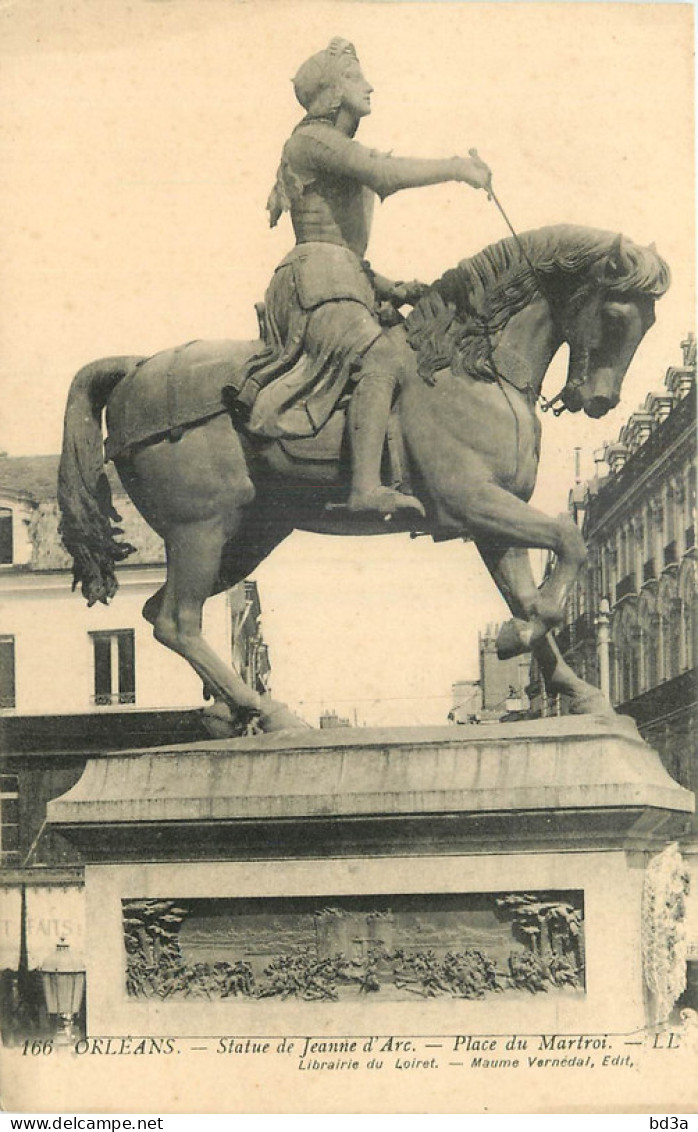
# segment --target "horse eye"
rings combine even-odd
[[[605,309],[603,313],[603,321],[608,333],[616,337],[624,333],[627,323],[627,317],[625,313],[617,309]]]

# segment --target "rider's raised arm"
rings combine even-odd
[[[454,157],[445,159],[395,157],[378,153],[365,147],[353,139],[344,136],[331,126],[317,123],[298,130],[287,144],[295,165],[302,168],[306,174],[328,174],[356,181],[371,189],[382,199],[400,190],[453,181],[465,182],[477,188],[486,187],[490,176],[490,169],[477,158]]]

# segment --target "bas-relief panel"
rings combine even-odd
[[[271,998],[338,1001],[364,995],[387,1000],[435,997],[479,998],[502,991],[549,992],[565,988],[583,992],[585,983],[583,896],[579,890],[529,893],[407,894],[380,896],[290,898],[130,899],[122,901],[127,993],[134,998]]]

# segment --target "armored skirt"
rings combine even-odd
[[[265,296],[266,346],[246,363],[239,399],[253,406],[248,427],[254,434],[270,438],[310,436],[318,432],[327,421],[347,384],[357,377],[363,355],[383,333],[374,315],[375,297],[371,281],[356,255],[349,248],[329,243],[315,242],[300,244],[278,265]]]

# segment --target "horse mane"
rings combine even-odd
[[[616,233],[571,225],[560,224],[522,233],[517,240],[510,236],[461,261],[433,284],[406,319],[408,340],[418,356],[418,370],[423,379],[433,384],[435,371],[450,366],[455,374],[467,372],[480,380],[494,380],[490,352],[510,318],[530,303],[543,285],[550,295],[567,296],[575,281],[583,285],[593,267],[606,258],[618,237]],[[624,237],[622,244],[622,272],[614,277],[608,289],[616,294],[638,293],[659,299],[670,283],[669,268],[653,248],[640,246]]]

